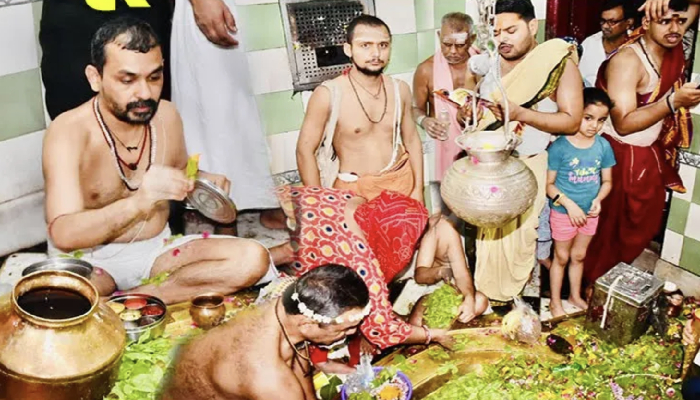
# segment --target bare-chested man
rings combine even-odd
[[[273,399],[296,400],[316,400],[312,381],[308,347],[309,343],[322,344],[331,344],[355,333],[358,325],[368,312],[369,294],[367,287],[358,274],[349,268],[337,265],[324,265],[309,271],[285,289],[281,297],[253,309],[241,312],[225,325],[214,329],[194,340],[184,348],[176,361],[176,367],[170,384],[166,384],[163,400],[269,400]]]
[[[441,29],[437,32],[440,42],[440,50],[419,65],[414,75],[413,88],[413,115],[415,122],[423,128],[430,137],[437,140],[435,154],[435,176],[437,181],[441,181],[444,174],[462,149],[457,146],[454,140],[461,132],[460,126],[456,118],[458,111],[457,106],[433,94],[435,90],[446,90],[450,92],[459,88],[474,89],[476,82],[476,78],[468,68],[469,50],[474,39],[472,31],[473,21],[468,15],[458,12],[454,12],[445,15],[442,19]]]
[[[92,100],[59,116],[49,127],[44,140],[43,162],[50,255],[82,249],[84,259],[101,268],[92,277],[102,296],[111,293],[115,287],[158,296],[168,303],[184,301],[204,291],[214,290],[229,293],[252,285],[273,273],[268,252],[262,245],[250,240],[213,236],[205,240],[201,235],[172,240],[168,222],[170,200],[181,201],[194,186],[184,174],[187,158],[180,117],[172,104],[160,99],[163,82],[163,57],[157,37],[146,23],[130,19],[117,19],[101,27],[92,39],[92,64],[86,67],[86,74],[92,88],[97,94]],[[229,183],[224,176],[201,172],[201,176],[208,178],[228,192]],[[141,280],[165,273],[171,275],[164,283],[140,286]]]
[[[424,285],[433,285],[442,281],[448,283],[453,283],[465,298],[459,308],[458,320],[464,323],[468,322],[484,313],[489,305],[489,299],[483,294],[475,290],[462,243],[462,238],[447,218],[441,215],[431,217],[428,228],[420,242],[416,263],[414,279],[416,283]],[[421,320],[413,320],[408,321],[415,325],[422,325]],[[413,315],[421,315],[420,309],[415,311]]]
[[[304,185],[332,187],[352,190],[359,195],[370,200],[386,189],[395,191],[423,202],[423,156],[421,142],[411,115],[411,94],[408,84],[381,74],[389,61],[391,46],[391,35],[388,26],[378,18],[364,14],[354,19],[347,27],[347,42],[344,46],[344,53],[352,59],[353,66],[349,71],[334,79],[326,82],[315,90],[310,100],[297,145],[297,163]]]

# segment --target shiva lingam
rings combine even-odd
[[[101,400],[109,393],[117,378],[119,365],[126,343],[125,331],[117,315],[106,305],[100,303],[98,291],[86,278],[69,271],[46,270],[32,273],[19,280],[12,292],[0,297],[0,399],[15,400]]]
[[[462,134],[455,139],[456,144],[467,152],[468,156],[456,161],[446,173],[441,186],[441,196],[449,208],[460,218],[475,226],[486,228],[495,228],[500,227],[522,214],[533,205],[537,190],[537,181],[531,170],[520,160],[511,155],[521,140],[510,129],[509,110],[506,92],[501,83],[500,61],[494,36],[495,16],[495,0],[479,0],[480,22],[477,32],[482,53],[489,56],[489,68],[502,95],[504,108],[504,125],[496,130],[478,130],[478,118],[477,95],[471,96],[472,108],[471,122],[466,125]],[[477,94],[484,78],[473,91]]]

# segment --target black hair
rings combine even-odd
[[[637,14],[637,8],[634,1],[624,0],[605,0],[602,6],[601,13],[605,11],[611,10],[618,7],[622,7],[624,19],[634,19]]]
[[[377,17],[365,14],[361,14],[355,18],[350,22],[346,28],[346,42],[351,44],[354,37],[355,30],[357,26],[362,25],[374,27],[384,27],[391,37],[391,33],[390,29],[386,23]]]
[[[282,296],[282,301],[285,311],[289,315],[301,315],[298,305],[302,301],[314,313],[334,318],[353,308],[364,308],[369,301],[369,292],[365,283],[357,273],[348,267],[335,264],[326,264],[315,268],[303,275],[285,290]],[[298,301],[291,297],[296,292],[299,296]]]
[[[521,18],[528,22],[536,18],[535,13],[534,6],[530,0],[497,0],[495,10],[496,14],[509,13],[514,13],[520,15]]]
[[[613,107],[612,101],[611,100],[606,92],[598,88],[593,87],[589,87],[584,89],[583,95],[584,103],[584,108],[585,108],[592,104],[597,105],[603,105],[610,109]]]
[[[689,8],[689,1],[687,0],[670,0],[669,4],[668,6],[669,10],[678,11],[687,11]]]
[[[139,19],[132,17],[118,17],[107,22],[100,27],[94,35],[91,41],[91,64],[96,67],[99,73],[102,74],[106,59],[106,54],[105,49],[108,44],[117,42],[117,38],[122,35],[126,36],[118,43],[123,49],[143,53],[147,53],[151,50],[161,45],[158,36],[149,24]]]

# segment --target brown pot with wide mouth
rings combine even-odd
[[[99,302],[99,295],[95,287],[84,277],[68,271],[39,271],[23,277],[15,286],[12,292],[0,298],[0,400],[100,400],[109,393],[116,380],[119,366],[126,343],[125,331],[117,315],[107,306]]]
[[[197,326],[203,329],[210,329],[220,324],[224,321],[226,311],[224,302],[225,298],[223,294],[217,293],[207,293],[205,294],[199,295],[192,299],[189,311],[193,321]]]

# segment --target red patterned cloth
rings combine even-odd
[[[410,263],[417,243],[427,225],[428,217],[427,209],[417,201],[411,198],[395,192],[385,191],[376,198],[358,207],[355,213],[354,217],[364,234],[369,246],[378,259],[387,284]]]
[[[371,342],[381,348],[386,348],[403,342],[412,334],[412,326],[401,320],[393,313],[391,304],[388,299],[388,290],[386,281],[379,262],[365,240],[353,233],[345,222],[345,209],[347,202],[355,196],[351,191],[316,187],[287,187],[279,189],[280,197],[284,209],[293,209],[296,226],[291,235],[291,244],[295,252],[296,261],[291,264],[295,274],[299,276],[319,266],[331,263],[344,265],[353,269],[362,277],[368,287],[370,296],[371,312],[363,321],[360,328],[365,337]]]

